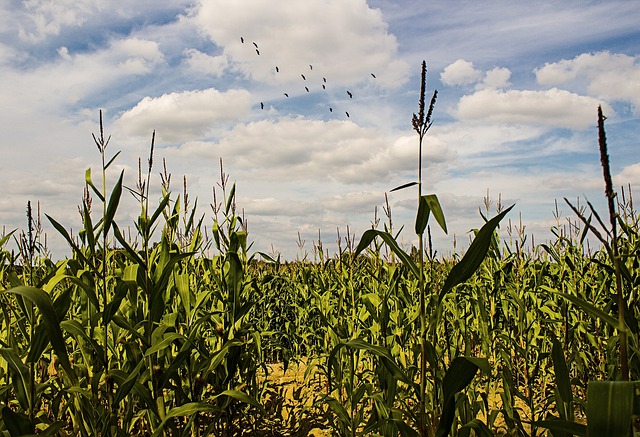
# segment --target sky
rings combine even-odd
[[[220,158],[230,181],[237,183],[237,209],[244,212],[253,251],[262,251],[291,259],[311,257],[319,236],[331,256],[350,234],[356,241],[378,218],[380,230],[387,221],[383,208],[389,202],[393,228],[404,248],[417,240],[412,228],[417,208],[417,187],[391,192],[393,188],[418,179],[418,137],[411,124],[412,114],[418,111],[421,62],[427,61],[427,96],[438,90],[432,125],[423,144],[423,194],[437,194],[449,227],[446,234],[432,223],[433,247],[442,255],[468,247],[472,229],[482,227],[487,195],[492,202],[487,215],[495,215],[498,202],[504,207],[516,204],[499,231],[506,242],[522,235],[535,244],[554,240],[551,228],[575,218],[562,198],[590,200],[603,216],[607,215],[597,141],[597,106],[604,110],[614,185],[637,192],[640,185],[640,150],[637,143],[640,115],[640,7],[632,1],[530,2],[519,1],[379,0],[140,0],[135,2],[107,0],[5,0],[0,3],[0,169],[0,224],[5,232],[26,228],[26,203],[39,204],[48,246],[56,257],[70,256],[71,251],[43,215],[47,214],[76,233],[82,224],[77,206],[82,202],[85,172],[89,167],[99,185],[100,156],[91,134],[99,135],[99,112],[103,110],[104,132],[112,137],[106,150],[107,159],[121,152],[108,170],[109,191],[122,170],[125,186],[135,189],[140,158],[145,173],[153,130],[155,135],[151,190],[152,203],[160,200],[162,161],[166,163],[174,199],[182,195],[185,178],[190,202],[211,230],[213,191],[220,179]],[[125,190],[116,219],[121,228],[133,227],[140,210],[136,199]]]

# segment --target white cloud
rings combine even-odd
[[[365,0],[349,0],[305,1],[293,2],[282,0],[269,1],[253,0],[244,1],[241,8],[234,0],[201,0],[197,9],[196,21],[205,33],[218,45],[224,47],[224,52],[244,75],[258,81],[271,83],[299,81],[302,73],[308,74],[308,81],[320,81],[326,76],[329,85],[356,83],[367,81],[386,87],[398,87],[407,80],[408,65],[397,59],[397,40],[388,31],[380,10],[369,8]],[[259,55],[255,52],[254,41],[258,45]],[[371,73],[376,74],[377,80],[372,80]],[[274,73],[277,65],[280,70],[279,74]]]
[[[140,101],[137,105],[120,116],[117,123],[123,133],[136,136],[149,136],[153,130],[157,130],[157,139],[162,142],[175,143],[204,136],[221,122],[228,122],[244,115],[249,111],[251,102],[249,93],[245,90],[234,89],[224,92],[211,88],[200,91],[190,91],[169,93],[156,98],[146,97]]]
[[[553,63],[548,63],[535,71],[537,81],[543,85],[555,85],[566,84],[576,81],[586,81],[588,93],[601,99],[624,101],[632,103],[637,114],[640,109],[640,69],[639,56],[631,56],[624,54],[613,54],[605,51],[592,54],[588,53],[582,54],[570,60],[563,60]]]
[[[608,114],[614,112],[607,104],[592,97],[583,96],[564,90],[553,88],[548,90],[539,91],[527,90],[509,90],[505,91],[490,89],[482,90],[470,95],[466,95],[461,98],[455,111],[455,115],[461,120],[470,121],[484,121],[494,123],[513,123],[575,129],[585,129],[595,124],[597,107],[601,104]]]
[[[485,88],[496,89],[505,88],[511,85],[509,81],[511,76],[511,72],[509,69],[501,67],[497,67],[493,69],[486,72],[482,85],[479,85],[479,88]]]
[[[452,86],[473,84],[482,78],[482,72],[475,68],[473,63],[463,59],[459,59],[444,68],[440,76],[440,79],[443,84]]]
[[[211,56],[196,49],[188,49],[184,51],[186,63],[189,67],[196,72],[208,75],[219,77],[223,74],[228,65],[228,59],[225,55]]]
[[[19,25],[19,35],[20,39],[34,43],[41,41],[52,35],[58,35],[64,27],[83,25],[89,16],[100,11],[103,7],[108,5],[102,0],[27,0],[22,3],[26,17],[29,23]]]
[[[626,190],[628,183],[637,188],[640,187],[640,163],[635,163],[630,165],[625,166],[619,174],[614,176],[614,181],[616,186],[624,186]]]
[[[102,50],[86,53],[74,53],[64,46],[58,49],[59,56],[51,61],[27,70],[5,70],[3,80],[7,85],[6,92],[1,90],[4,103],[11,108],[20,107],[24,110],[33,111],[43,110],[48,111],[57,110],[72,105],[93,94],[98,94],[103,90],[119,84],[123,79],[147,74],[165,61],[157,43],[137,38],[129,38],[122,40],[113,40],[109,46]],[[20,89],[19,93],[8,92],[13,87]]]

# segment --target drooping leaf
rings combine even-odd
[[[438,199],[435,194],[424,195],[423,197],[426,201],[433,216],[444,232],[447,233],[447,228],[445,219],[444,214]]]
[[[6,361],[7,361],[14,391],[21,408],[24,410],[28,409],[30,404],[29,377],[29,369],[22,361],[14,349],[10,348],[0,348],[0,356]]]
[[[447,293],[455,286],[468,280],[480,266],[487,254],[493,239],[493,234],[501,219],[516,205],[512,205],[490,220],[480,229],[472,243],[463,257],[451,270],[446,279],[442,289],[439,294],[438,299],[438,305]]]
[[[459,437],[466,437],[470,435],[472,429],[477,437],[494,437],[494,434],[485,423],[481,420],[476,418],[467,423],[460,428],[459,433]]]
[[[387,232],[380,231],[375,229],[369,229],[364,233],[358,246],[354,254],[355,257],[363,250],[370,245],[375,238],[379,236],[400,259],[407,268],[409,268],[416,278],[419,276],[419,270],[416,264],[406,252],[402,250],[392,235]]]
[[[2,407],[1,415],[5,426],[11,437],[20,437],[33,434],[33,425],[29,417],[24,414],[12,411],[7,405]]]
[[[600,319],[614,328],[619,329],[620,327],[618,319],[609,314],[606,313],[592,304],[588,302],[577,296],[572,295],[567,293],[558,292],[558,294],[578,306],[590,315]]]
[[[413,181],[415,182],[410,182],[397,187],[389,191],[392,192],[397,191],[402,189],[410,187],[418,184],[418,182],[417,182]]]
[[[49,295],[41,289],[27,286],[19,286],[6,290],[7,293],[15,294],[31,300],[38,308],[43,318],[51,344],[58,357],[60,363],[72,382],[76,382],[77,378],[71,366],[65,344],[60,327],[60,323],[57,316]]]
[[[562,433],[579,436],[587,436],[587,427],[586,425],[569,421],[558,418],[547,418],[547,419],[536,421],[531,424],[541,428],[549,429],[549,430],[555,433]]]
[[[449,434],[455,415],[455,394],[467,387],[479,369],[488,374],[490,368],[487,358],[461,357],[456,357],[451,363],[447,371],[443,380],[443,407],[442,414],[438,428],[436,433],[436,437],[445,437]]]
[[[104,197],[98,188],[93,184],[91,175],[92,171],[91,168],[88,168],[85,173],[85,181],[88,186],[92,188],[93,192],[97,195],[101,202],[104,202]]]

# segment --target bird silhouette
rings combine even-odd
[[[277,65],[275,68],[276,72],[279,72],[279,69]]]
[[[330,106],[329,111],[332,112],[333,112],[333,110]]]
[[[309,63],[310,70],[313,70],[313,66],[310,64]]]
[[[310,92],[308,87],[305,86],[305,90],[308,92]]]
[[[302,76],[303,80],[306,80],[306,76],[305,78],[304,74],[301,74],[301,78]]]
[[[288,93],[284,93],[284,95],[288,98],[289,97]]]
[[[349,118],[350,118],[350,117],[349,113],[345,111],[346,116]]]
[[[349,91],[347,91],[347,95],[348,94],[350,98],[353,98],[353,96],[351,92]]]
[[[323,82],[326,83],[327,82],[326,78],[323,77]]]
[[[260,55],[260,53],[258,49],[256,49],[257,56],[258,55]]]
[[[376,78],[375,74],[371,73],[371,76],[374,78]]]
[[[258,47],[258,46],[254,41],[253,44],[257,49]]]
[[[325,89],[326,89],[326,87],[323,83],[322,88]]]
[[[240,37],[241,43],[244,43],[244,38],[242,37]]]
[[[260,103],[261,109],[264,109],[264,103],[262,102]]]

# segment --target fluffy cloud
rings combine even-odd
[[[100,11],[107,4],[101,0],[27,0],[22,3],[27,20],[30,25],[20,25],[18,34],[20,39],[31,42],[39,42],[51,35],[58,35],[64,27],[75,26],[79,26],[83,24],[89,16]]]
[[[539,69],[535,70],[537,81],[543,85],[560,85],[586,81],[589,94],[605,100],[629,101],[634,107],[636,114],[640,109],[640,65],[639,61],[640,57],[623,54],[614,54],[606,52],[582,54],[570,60],[563,60],[553,63],[548,63]]]
[[[228,65],[228,59],[225,55],[212,56],[195,49],[188,49],[184,51],[186,64],[196,72],[219,77],[223,74]]]
[[[146,97],[139,102],[136,106],[122,114],[116,123],[124,134],[139,136],[148,136],[153,130],[157,130],[158,140],[164,142],[175,143],[200,137],[204,135],[217,124],[230,121],[242,116],[249,111],[251,102],[249,93],[244,90],[229,90],[224,93],[212,88],[206,90],[169,93],[156,98]]]
[[[218,45],[224,47],[224,52],[244,75],[258,81],[271,83],[299,80],[301,72],[309,75],[308,80],[318,81],[327,78],[329,85],[355,83],[366,81],[375,82],[379,86],[396,87],[407,81],[408,65],[396,59],[397,45],[395,37],[389,33],[380,10],[369,8],[365,0],[329,0],[321,2],[309,1],[293,2],[282,0],[265,2],[260,0],[247,0],[240,8],[234,0],[201,0],[197,9],[196,21],[203,31]],[[280,73],[275,75],[275,65],[279,67]],[[259,55],[253,45],[254,41],[258,45]],[[373,81],[371,73],[377,74],[377,80]]]
[[[616,186],[623,186],[626,188],[627,185],[630,184],[635,187],[640,186],[640,163],[636,163],[631,165],[624,167],[620,173],[614,177],[614,181]]]
[[[440,76],[440,78],[443,84],[451,86],[464,85],[475,83],[482,77],[482,72],[474,67],[474,63],[462,59],[461,58],[444,68],[444,69]]]
[[[486,72],[484,80],[480,88],[490,88],[495,89],[508,87],[510,84],[509,80],[511,76],[511,72],[509,69],[501,67],[498,67]]]
[[[484,121],[494,123],[512,123],[530,125],[541,125],[560,128],[585,129],[594,124],[597,106],[602,104],[607,113],[613,113],[612,109],[605,103],[592,97],[583,96],[564,90],[554,88],[547,90],[540,91],[526,90],[510,90],[504,91],[492,89],[485,89],[470,95],[463,96],[459,101],[455,114],[459,119],[467,121]]]

